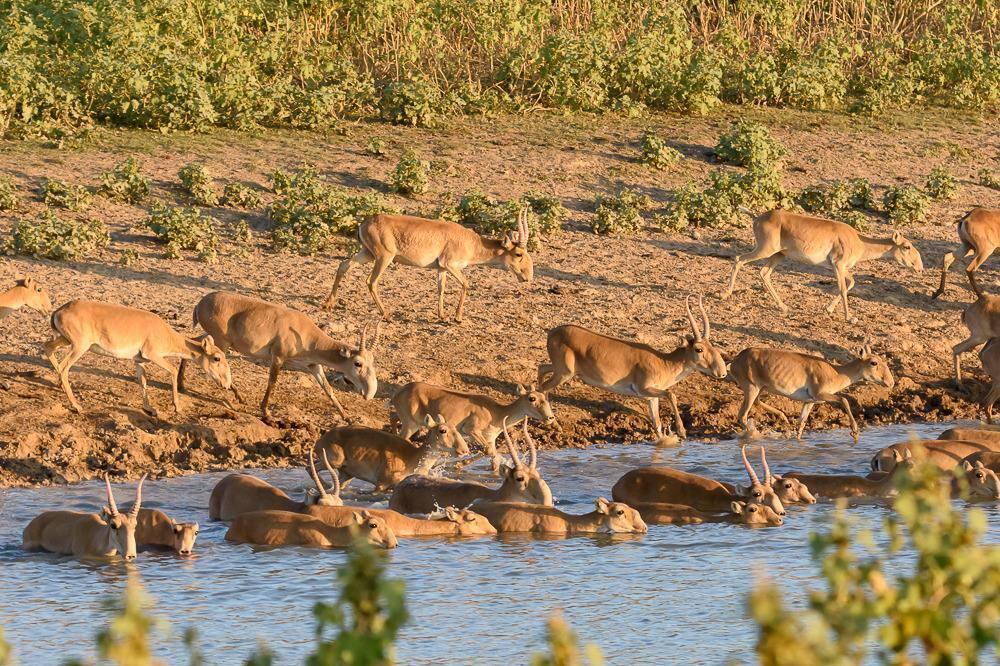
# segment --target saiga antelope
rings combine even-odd
[[[181,555],[188,555],[192,553],[200,528],[197,522],[177,523],[162,511],[154,509],[142,509],[138,512],[135,533],[137,548],[148,547],[155,547],[171,549]]]
[[[556,421],[546,394],[536,389],[535,384],[526,388],[518,384],[518,398],[508,404],[503,404],[488,395],[458,391],[424,382],[412,382],[399,389],[392,399],[391,404],[400,422],[402,438],[408,439],[423,427],[423,420],[430,415],[440,415],[479,445],[490,458],[495,472],[499,470],[500,460],[496,448],[496,440],[502,431],[505,420],[511,423],[530,418],[547,423]]]
[[[508,267],[522,282],[531,282],[533,275],[533,262],[527,250],[528,238],[527,209],[523,209],[519,216],[517,234],[506,233],[501,241],[485,237],[457,223],[403,215],[378,214],[361,224],[358,230],[358,238],[362,247],[357,253],[340,264],[332,288],[324,306],[328,310],[333,309],[339,284],[353,263],[374,264],[367,282],[369,291],[384,320],[389,318],[378,292],[378,283],[386,268],[392,263],[423,268],[432,268],[438,271],[438,317],[444,320],[444,293],[448,275],[452,276],[462,287],[455,318],[458,323],[462,321],[468,283],[461,270],[469,266],[485,264]]]
[[[965,458],[976,453],[986,451],[1000,451],[1000,443],[996,442],[989,443],[954,440],[922,440],[915,442],[901,442],[881,449],[875,453],[870,462],[871,470],[878,472],[890,472],[903,455],[911,453],[915,459],[927,462],[945,471],[950,471]]]
[[[414,443],[390,433],[365,427],[353,426],[334,428],[326,432],[315,444],[315,449],[327,455],[331,466],[340,471],[342,486],[346,486],[355,477],[373,484],[376,490],[381,492],[391,488],[411,474],[427,474],[443,456],[452,454],[462,456],[469,454],[469,449],[464,439],[457,429],[440,416],[436,419],[429,416],[424,421],[428,432],[422,444]]]
[[[1000,430],[994,427],[968,428],[964,428],[960,427],[947,429],[936,438],[939,440],[960,440],[985,444],[991,447],[996,446],[995,450],[1000,451]]]
[[[785,477],[799,480],[807,484],[813,493],[821,499],[834,499],[844,497],[868,497],[885,498],[896,494],[896,474],[912,465],[912,453],[907,451],[903,453],[895,452],[896,457],[893,470],[876,478],[868,478],[855,475],[813,474],[794,472],[786,473]]]
[[[941,296],[945,290],[948,270],[957,257],[966,264],[965,270],[972,289],[978,297],[982,297],[983,293],[976,281],[974,273],[994,252],[1000,245],[1000,210],[983,208],[974,208],[959,219],[957,227],[960,243],[959,249],[943,255],[939,288],[932,294],[933,299]],[[971,253],[972,260],[966,261]]]
[[[848,302],[848,292],[854,287],[855,281],[851,273],[856,264],[862,261],[888,256],[902,266],[909,267],[920,273],[923,268],[921,256],[914,246],[898,232],[894,232],[890,239],[879,239],[863,236],[850,226],[841,222],[776,209],[756,217],[753,222],[755,245],[749,254],[736,256],[728,287],[721,296],[723,300],[729,298],[734,291],[739,270],[745,264],[763,259],[767,260],[760,272],[762,282],[782,313],[788,310],[771,282],[771,274],[778,263],[786,258],[811,265],[830,264],[835,271],[839,292],[826,309],[832,314],[838,302],[842,302],[845,319],[851,320]]]
[[[145,365],[150,362],[170,373],[174,412],[180,412],[179,383],[179,371],[170,360],[194,361],[223,388],[228,390],[232,385],[231,371],[222,349],[217,347],[211,335],[196,339],[187,338],[174,330],[161,318],[150,312],[101,302],[74,300],[58,308],[52,315],[50,322],[56,336],[44,344],[44,352],[55,371],[74,411],[82,412],[69,381],[69,371],[82,356],[90,351],[120,359],[134,360],[137,381],[141,385],[144,411],[153,416],[157,414],[148,397]],[[60,362],[55,355],[56,350],[67,346],[71,349]]]
[[[24,306],[45,315],[49,314],[52,306],[48,295],[39,284],[30,276],[16,279],[15,286],[0,294],[0,320]]]
[[[714,523],[734,523],[752,526],[783,526],[783,518],[767,505],[734,501],[730,505],[730,513],[707,513],[686,505],[666,503],[641,503],[634,506],[647,524],[691,524]]]
[[[425,519],[409,517],[394,510],[368,509],[370,514],[382,519],[397,538],[428,536],[460,536],[465,537],[494,535],[498,532],[485,517],[470,510],[447,507],[436,511]],[[333,526],[342,527],[350,525],[356,510],[354,507],[322,507],[314,506],[307,509],[307,514]]]
[[[357,346],[337,341],[325,333],[306,315],[282,306],[228,292],[213,292],[202,298],[194,308],[193,321],[211,335],[224,351],[234,349],[243,355],[269,364],[268,382],[260,407],[265,418],[270,418],[268,404],[279,374],[284,369],[303,372],[312,375],[344,420],[350,421],[324,374],[324,368],[328,367],[340,374],[366,399],[373,399],[378,387],[374,356],[368,344],[367,328],[361,332]],[[379,336],[376,328],[376,344]]]
[[[270,546],[304,546],[326,548],[351,546],[357,538],[364,538],[370,545],[381,548],[395,548],[398,544],[395,536],[382,518],[373,515],[367,510],[353,511],[351,525],[343,527],[332,526],[315,517],[299,513],[272,510],[243,513],[233,521],[225,536],[228,541]]]
[[[471,507],[474,511],[486,517],[499,533],[578,534],[646,533],[649,529],[636,510],[621,502],[610,502],[601,496],[595,502],[595,511],[582,515],[570,515],[554,507],[510,502],[477,502]]]
[[[107,504],[100,514],[61,510],[44,512],[32,520],[23,531],[23,549],[29,551],[43,551],[85,558],[104,558],[119,554],[126,560],[134,560],[136,556],[136,530],[137,516],[141,507],[141,495],[145,474],[137,486],[135,500],[129,512],[123,515],[119,512],[114,498],[109,479],[105,476]]]
[[[766,505],[781,517],[785,515],[784,506],[776,491],[770,485],[761,482],[746,456],[745,447],[741,447],[741,458],[751,484],[746,486],[728,484],[668,467],[651,467],[629,470],[613,485],[612,496],[616,501],[624,502],[632,506],[650,503],[661,503],[685,505],[699,510],[724,513],[732,511],[732,501]]]
[[[673,411],[678,437],[687,437],[672,388],[689,374],[695,371],[721,379],[726,376],[725,361],[710,341],[710,323],[700,295],[699,300],[704,329],[700,332],[691,311],[689,296],[685,303],[688,319],[693,335],[687,337],[683,345],[670,352],[660,352],[647,345],[605,336],[575,325],[560,326],[548,331],[547,346],[550,362],[541,364],[538,369],[538,390],[548,393],[576,375],[586,384],[622,395],[647,398],[649,418],[658,438],[664,437],[659,411],[659,398],[668,397]]]
[[[310,449],[308,470],[316,488],[308,488],[302,501],[294,501],[287,494],[263,480],[247,474],[230,474],[217,483],[212,491],[209,502],[209,516],[211,520],[229,521],[244,513],[256,511],[272,510],[292,512],[303,512],[311,505],[332,506],[341,506],[343,502],[340,496],[341,485],[336,471],[327,467],[333,477],[334,486],[327,491],[315,469],[314,452]]]
[[[962,379],[960,359],[961,355],[987,342],[992,338],[1000,337],[1000,297],[987,295],[980,295],[976,300],[964,309],[960,319],[969,331],[969,337],[953,346],[953,355],[955,379],[958,386],[962,386]]]
[[[993,408],[996,402],[1000,397],[1000,339],[993,338],[979,351],[979,357],[984,369],[991,379],[991,386],[988,393],[981,403],[981,407],[985,410],[987,423],[993,424]]]
[[[504,422],[503,432],[507,448],[512,460],[512,466],[501,465],[500,475],[503,481],[498,488],[492,489],[477,482],[463,482],[444,478],[421,475],[408,476],[395,486],[389,502],[389,508],[404,513],[431,513],[437,507],[466,507],[476,501],[497,501],[531,503],[547,506],[553,506],[552,492],[537,469],[537,452],[536,447],[528,432],[527,423],[523,422],[523,432],[530,451],[529,464],[525,464],[518,454],[516,446],[508,433]]]
[[[790,428],[790,422],[784,413],[758,399],[761,393],[779,395],[803,403],[797,428],[797,436],[800,440],[808,417],[815,404],[819,402],[840,403],[848,415],[852,436],[857,440],[860,432],[847,399],[837,394],[860,381],[870,381],[892,389],[895,379],[883,358],[873,354],[866,340],[860,351],[859,357],[840,365],[835,365],[819,357],[792,351],[763,348],[748,348],[739,353],[729,366],[729,376],[743,391],[744,397],[738,418],[740,425],[746,427],[747,417],[755,404],[780,417],[786,428]]]

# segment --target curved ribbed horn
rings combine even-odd
[[[142,499],[142,490],[143,484],[148,475],[144,474],[140,479],[138,486],[137,486],[135,499],[129,514],[133,517],[137,516],[141,507]]]
[[[360,332],[359,343],[359,350],[364,351],[367,346],[369,324],[365,324],[362,328]]]
[[[316,488],[321,497],[326,496],[327,492],[315,467],[315,458],[314,449],[310,449],[308,459],[308,472],[313,481]]]
[[[765,448],[763,445],[760,447],[761,461],[762,459],[763,470],[765,474],[765,483],[769,485],[772,483],[772,477],[766,458]]]
[[[528,218],[529,210],[527,206],[522,208],[520,213],[518,222],[519,236],[519,244],[523,247],[527,247],[529,237]]]
[[[745,445],[741,445],[741,450],[742,460],[745,468],[752,483],[759,485],[760,481],[748,460],[745,450]]]
[[[537,466],[537,449],[535,444],[529,433],[528,426],[528,420],[526,417],[523,421],[523,433],[526,441],[529,447],[530,456],[529,461],[529,465],[530,469],[535,469]]]
[[[107,500],[108,508],[112,517],[119,514],[119,513],[113,494],[108,474],[105,474],[104,479],[106,484]]]
[[[704,328],[703,337],[706,341],[709,340],[710,334],[710,323],[708,315],[703,303],[703,294],[699,294],[699,306],[702,316]]]
[[[371,346],[372,349],[375,349],[379,347],[381,339],[382,319],[376,322],[372,345]]]
[[[322,456],[325,467],[330,474],[332,478],[333,485],[330,490],[335,497],[339,497],[341,492],[341,485],[338,472],[330,465],[325,447],[322,451]]]
[[[507,425],[507,417],[504,417],[502,424],[503,434],[506,445],[513,461],[513,465],[523,467],[523,464],[518,455],[516,447],[509,433]]]
[[[701,339],[702,336],[698,328],[690,307],[690,301],[691,297],[689,294],[685,303],[687,316],[694,335],[695,339]]]

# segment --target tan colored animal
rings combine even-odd
[[[936,298],[942,295],[945,290],[948,270],[957,257],[966,263],[965,270],[971,286],[977,296],[982,297],[983,293],[976,281],[974,273],[994,252],[1000,245],[1000,210],[983,208],[974,208],[958,220],[959,249],[943,255],[940,285],[931,297]],[[971,254],[973,258],[966,262]]]
[[[977,470],[980,464],[986,468],[994,472],[1000,472],[1000,451],[980,451],[970,455],[963,459],[962,464],[964,469],[969,470],[968,465]]]
[[[658,438],[664,438],[659,412],[659,399],[666,396],[670,400],[678,436],[687,437],[672,388],[689,374],[695,371],[721,379],[727,375],[724,359],[711,343],[709,319],[699,296],[704,332],[700,332],[690,310],[690,296],[686,302],[688,320],[693,332],[682,346],[670,352],[660,352],[647,345],[605,336],[575,325],[558,326],[549,331],[547,345],[550,362],[541,364],[538,369],[539,390],[547,393],[575,376],[588,385],[622,395],[647,398],[650,421]]]
[[[485,517],[467,509],[457,509],[450,506],[430,514],[427,519],[413,518],[393,510],[368,509],[369,513],[384,520],[397,538],[428,536],[479,536],[494,535],[498,532]],[[314,507],[307,509],[307,514],[335,526],[348,526],[353,520],[353,515],[357,510],[352,507]]]
[[[108,477],[105,476],[107,499],[107,505],[100,514],[71,511],[46,511],[32,520],[23,531],[23,549],[27,551],[43,551],[85,558],[105,558],[119,554],[126,560],[135,560],[137,551],[135,534],[137,518],[141,505],[141,495],[145,474],[137,486],[134,504],[127,514],[119,514]]]
[[[358,230],[358,237],[362,247],[356,254],[340,264],[330,293],[325,304],[325,309],[332,310],[340,283],[353,263],[374,264],[367,282],[369,291],[384,320],[389,318],[378,292],[378,283],[386,268],[393,263],[422,268],[432,268],[438,271],[438,316],[444,320],[444,295],[447,278],[450,274],[462,287],[455,320],[461,323],[469,284],[461,271],[469,266],[486,264],[509,268],[522,282],[531,282],[533,275],[533,262],[527,250],[528,239],[527,210],[523,209],[519,217],[517,235],[505,234],[501,241],[479,235],[470,229],[452,222],[402,215],[379,214],[362,223]]]
[[[137,547],[154,547],[171,549],[181,555],[190,555],[193,551],[200,527],[197,522],[178,523],[161,511],[154,509],[141,509],[138,514],[135,535]]]
[[[178,413],[181,408],[178,390],[178,370],[170,360],[175,359],[194,361],[219,385],[228,390],[232,384],[230,368],[224,354],[210,335],[199,339],[186,338],[153,313],[117,305],[85,300],[74,300],[58,308],[51,316],[51,326],[56,334],[54,338],[44,344],[44,352],[55,371],[74,411],[82,412],[69,381],[69,371],[82,356],[90,351],[120,359],[134,360],[137,379],[142,389],[144,411],[155,416],[156,412],[148,398],[145,365],[151,363],[166,370],[171,376],[174,412]],[[71,349],[60,362],[55,355],[56,350],[67,346]]]
[[[45,315],[49,314],[52,306],[48,294],[30,276],[16,279],[15,286],[0,294],[0,320],[24,306]]]
[[[383,519],[373,515],[367,510],[352,512],[353,524],[343,527],[332,526],[316,517],[292,512],[269,510],[241,514],[234,520],[225,536],[228,541],[268,546],[302,546],[326,548],[351,546],[356,538],[364,538],[370,545],[381,548],[395,548],[398,540]]]
[[[730,513],[707,513],[689,506],[666,503],[642,503],[634,507],[647,524],[691,524],[714,523],[735,523],[753,526],[782,526],[783,518],[766,505],[732,501]]]
[[[985,371],[991,380],[990,390],[981,402],[981,406],[985,413],[987,424],[993,424],[993,407],[1000,398],[1000,338],[991,338],[987,344],[979,351],[979,358]]]
[[[914,246],[897,231],[890,239],[879,239],[863,236],[848,224],[779,209],[775,209],[754,219],[753,224],[755,247],[748,254],[736,256],[728,288],[721,296],[724,301],[734,292],[738,271],[745,264],[763,259],[767,260],[760,272],[762,282],[782,313],[788,310],[771,282],[771,275],[776,265],[786,258],[812,265],[830,264],[835,271],[839,292],[826,309],[832,314],[838,302],[842,302],[845,319],[851,320],[847,294],[856,284],[851,272],[857,263],[887,256],[900,265],[921,272],[923,268],[921,256]]]
[[[315,505],[326,506],[342,506],[343,502],[340,496],[341,486],[337,472],[330,468],[324,454],[324,461],[333,478],[333,487],[328,490],[324,486],[315,468],[314,453],[310,449],[308,471],[316,488],[308,488],[302,501],[292,500],[286,493],[263,480],[247,474],[230,474],[217,483],[210,496],[209,507],[209,516],[211,520],[229,521],[244,513],[270,510],[274,511],[303,512],[307,507]]]
[[[478,502],[471,507],[478,513],[486,517],[499,533],[582,534],[646,533],[649,529],[637,511],[625,504],[618,502],[610,502],[602,497],[595,501],[595,510],[585,515],[572,515],[555,508],[531,504],[508,502]]]
[[[821,499],[832,499],[844,497],[863,497],[884,498],[896,495],[896,475],[902,470],[912,465],[912,452],[894,452],[896,458],[891,472],[878,474],[878,478],[868,478],[855,475],[823,474],[813,474],[794,472],[787,473],[785,477],[797,479],[808,485],[812,492]]]
[[[375,396],[378,386],[373,348],[377,345],[378,333],[376,328],[376,343],[369,349],[367,329],[362,331],[356,346],[335,340],[325,333],[306,315],[283,306],[229,292],[213,292],[202,298],[195,307],[193,317],[195,326],[200,325],[226,352],[232,349],[249,358],[269,364],[268,382],[261,404],[261,411],[265,418],[270,418],[269,402],[280,372],[286,370],[303,372],[312,376],[330,400],[341,417],[350,421],[325,375],[324,368],[330,368],[343,377],[367,400]]]
[[[392,399],[392,406],[400,422],[400,436],[408,439],[421,429],[426,416],[441,415],[475,443],[491,458],[494,471],[499,471],[500,459],[496,449],[496,441],[503,429],[504,421],[514,423],[531,418],[546,423],[555,423],[555,418],[547,396],[533,385],[526,388],[518,384],[518,398],[509,404],[503,404],[488,395],[459,391],[424,382],[411,382],[400,389]]]
[[[770,485],[761,482],[747,459],[745,447],[741,447],[741,457],[750,481],[750,486],[736,486],[668,467],[649,467],[630,470],[613,485],[612,496],[615,501],[627,503],[631,506],[649,503],[664,503],[685,505],[703,511],[724,513],[732,510],[732,502],[739,501],[767,506],[780,516],[785,516],[784,507],[775,490]]]
[[[984,444],[992,450],[1000,451],[1000,430],[985,427],[975,428],[956,427],[948,429],[943,432],[938,436],[937,440],[959,440]]]
[[[534,503],[546,506],[553,506],[552,492],[537,468],[537,449],[528,432],[527,423],[523,423],[523,432],[530,451],[529,464],[525,464],[518,454],[517,449],[503,422],[503,432],[507,449],[511,456],[513,466],[501,465],[500,471],[503,481],[498,488],[492,489],[482,484],[421,475],[408,476],[396,485],[389,502],[389,508],[405,513],[431,513],[437,507],[466,507],[477,501]]]
[[[315,444],[315,450],[325,452],[333,468],[338,469],[345,487],[354,477],[372,483],[378,492],[388,490],[411,474],[427,474],[440,459],[449,455],[469,455],[469,449],[464,439],[457,429],[442,417],[435,419],[429,416],[424,419],[428,432],[422,444],[412,442],[390,433],[365,427],[353,426],[334,428],[326,432]]]
[[[738,418],[739,423],[745,427],[748,416],[755,403],[767,411],[780,417],[787,429],[791,428],[788,418],[783,412],[758,400],[761,393],[779,395],[803,403],[797,428],[797,437],[801,439],[809,414],[817,402],[841,403],[848,416],[852,434],[857,441],[860,432],[847,399],[838,394],[858,382],[870,381],[892,389],[895,381],[884,359],[874,354],[866,341],[858,357],[838,366],[819,357],[791,351],[765,348],[748,348],[739,353],[729,366],[729,376],[743,391],[744,397]]]
[[[991,451],[1000,450],[1000,442],[994,443],[988,443],[954,440],[922,440],[917,442],[901,442],[882,449],[875,453],[871,460],[871,467],[873,471],[880,471],[887,472],[892,470],[902,454],[910,451],[915,459],[928,462],[946,471],[950,471],[964,459],[968,456],[981,451]]]
[[[810,504],[816,503],[816,499],[807,485],[798,479],[772,474],[766,459],[765,449],[761,445],[760,450],[763,470],[765,474],[765,485],[770,486],[783,504],[805,503]],[[735,487],[730,484],[724,482],[725,486],[735,492]]]
[[[981,295],[962,312],[961,319],[969,331],[969,337],[953,346],[953,356],[956,385],[962,386],[962,378],[960,360],[961,355],[987,342],[992,338],[1000,337],[1000,297]]]

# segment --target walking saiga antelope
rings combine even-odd
[[[518,454],[517,449],[508,432],[504,421],[503,428],[504,439],[514,466],[501,465],[501,476],[503,481],[498,488],[492,489],[480,483],[459,481],[445,478],[422,475],[410,475],[395,486],[389,502],[389,508],[404,513],[431,513],[437,507],[466,507],[477,501],[515,502],[539,504],[545,506],[553,506],[553,499],[551,490],[538,471],[536,447],[528,432],[527,422],[523,422],[523,433],[530,450],[529,464],[525,464]]]
[[[953,346],[953,355],[955,378],[957,386],[962,386],[962,378],[960,360],[961,355],[987,342],[992,338],[1000,337],[1000,297],[985,295],[980,296],[962,312],[961,319],[969,331],[969,337]]]
[[[684,344],[670,352],[660,352],[647,345],[605,336],[575,325],[558,326],[548,332],[547,346],[550,362],[541,364],[538,369],[538,389],[546,394],[576,375],[586,384],[622,395],[647,398],[649,418],[658,438],[664,438],[659,412],[659,398],[666,396],[670,400],[678,436],[684,438],[686,433],[672,388],[689,374],[696,371],[721,379],[726,376],[725,361],[710,341],[710,323],[700,295],[699,302],[704,328],[700,332],[691,311],[689,296],[685,303],[688,319],[693,335],[687,337]]]
[[[104,558],[119,554],[126,560],[134,560],[136,556],[136,530],[137,518],[141,505],[142,486],[145,479],[145,474],[137,486],[134,504],[127,514],[119,514],[108,477],[104,476],[108,504],[100,514],[61,510],[44,512],[32,520],[23,531],[23,549],[29,551],[43,551],[85,558]]]
[[[166,548],[174,551],[181,555],[191,555],[200,529],[197,522],[177,523],[163,512],[155,509],[141,509],[137,515],[135,537],[137,548],[148,547]]]
[[[729,365],[729,376],[743,391],[744,397],[738,418],[739,424],[746,428],[747,418],[755,403],[780,418],[787,429],[792,428],[785,413],[758,400],[761,393],[770,393],[804,403],[797,427],[797,437],[801,439],[806,422],[814,405],[819,402],[839,403],[844,407],[849,419],[852,436],[857,440],[860,432],[847,399],[838,394],[857,382],[870,381],[892,389],[895,381],[884,359],[874,354],[866,341],[860,351],[859,357],[840,365],[835,365],[819,357],[791,351],[763,348],[749,348],[742,351]]]
[[[933,294],[933,299],[941,296],[945,290],[948,270],[957,257],[966,264],[966,273],[971,286],[977,296],[982,297],[983,293],[976,281],[974,273],[994,252],[1000,245],[1000,209],[974,208],[958,220],[958,233],[960,240],[959,249],[945,254],[942,260],[942,268],[939,287]],[[966,261],[971,254],[971,260]]]
[[[75,299],[53,312],[50,322],[57,336],[44,344],[44,352],[55,371],[74,411],[82,412],[69,381],[69,371],[82,356],[90,351],[120,359],[134,360],[137,379],[141,387],[144,411],[153,416],[157,414],[148,397],[145,366],[149,362],[164,369],[170,374],[174,410],[177,414],[181,408],[178,387],[179,371],[170,360],[194,361],[223,388],[228,390],[232,385],[231,372],[223,350],[217,347],[211,335],[196,339],[187,338],[174,330],[162,319],[151,312],[105,303]],[[60,362],[55,355],[56,350],[67,346],[71,349]]]
[[[226,541],[272,546],[303,546],[325,548],[351,546],[357,538],[362,538],[375,547],[388,549],[397,547],[397,539],[383,519],[364,509],[352,513],[351,525],[343,527],[332,526],[315,517],[303,514],[283,511],[258,511],[242,514],[234,520],[225,536]]]
[[[313,376],[343,419],[350,421],[323,372],[327,366],[342,375],[366,399],[373,399],[378,387],[374,356],[368,344],[367,328],[361,332],[357,346],[337,341],[325,333],[306,315],[286,307],[228,292],[213,292],[202,298],[194,309],[194,325],[200,325],[225,352],[234,349],[244,356],[270,364],[268,382],[261,404],[261,412],[266,419],[270,418],[268,404],[279,374],[283,369],[304,372]],[[376,328],[376,341],[372,346],[376,346],[380,331]]]
[[[902,266],[909,267],[920,273],[923,268],[921,256],[914,246],[897,231],[890,239],[879,239],[863,236],[850,226],[841,222],[775,209],[754,219],[753,224],[755,246],[749,254],[736,256],[728,288],[722,295],[723,301],[731,296],[735,288],[738,271],[745,264],[763,259],[767,260],[760,272],[762,282],[782,313],[788,310],[771,282],[771,275],[776,265],[785,258],[813,265],[828,263],[833,267],[838,283],[839,295],[833,298],[826,312],[833,313],[838,301],[842,301],[845,320],[851,320],[848,302],[848,292],[854,287],[855,281],[851,273],[855,265],[862,261],[888,256]]]
[[[27,307],[46,316],[51,310],[51,304],[48,294],[30,276],[16,279],[15,286],[0,294],[0,320],[23,307]]]
[[[582,515],[568,514],[554,507],[508,502],[477,502],[471,507],[474,511],[486,517],[499,533],[576,534],[648,533],[648,527],[636,510],[621,502],[610,502],[601,496],[595,502],[595,511]]]
[[[984,409],[987,423],[993,424],[993,408],[1000,396],[1000,338],[993,338],[979,351],[979,357],[984,369],[991,379],[991,386],[988,393],[981,403],[981,407]]]
[[[391,403],[400,422],[402,437],[408,439],[423,427],[423,420],[430,415],[440,415],[480,446],[491,459],[494,472],[499,471],[500,461],[496,448],[496,440],[502,431],[505,420],[515,424],[518,420],[531,418],[547,423],[555,423],[555,418],[547,396],[533,385],[527,388],[518,385],[518,398],[509,404],[503,404],[487,395],[459,391],[423,382],[411,382],[400,389],[392,399]]]
[[[438,271],[438,316],[444,320],[444,294],[448,274],[462,286],[455,320],[461,322],[469,283],[461,271],[468,266],[486,264],[508,267],[522,282],[531,282],[533,275],[533,264],[527,248],[529,234],[527,220],[528,211],[525,207],[519,215],[517,234],[506,233],[501,241],[485,237],[457,223],[403,215],[378,214],[361,224],[358,230],[358,237],[362,247],[357,253],[340,264],[330,293],[324,306],[328,310],[333,309],[339,284],[353,263],[374,264],[367,282],[369,291],[384,320],[389,318],[378,292],[378,283],[386,268],[392,263],[423,268],[432,268]]]

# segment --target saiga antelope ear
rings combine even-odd
[[[521,396],[525,395],[529,393],[529,389],[525,388],[522,384],[518,383],[517,385],[517,389],[518,395],[522,395]]]
[[[963,460],[962,465],[963,469],[968,472],[968,471],[972,471],[974,468],[972,464],[967,460]]]
[[[430,414],[426,414],[423,423],[425,427],[430,428],[436,425],[434,418]]]
[[[905,243],[905,239],[903,235],[899,231],[895,231],[892,236],[892,240],[895,245],[901,245]]]
[[[210,335],[206,335],[202,340],[201,344],[202,348],[205,352],[209,352],[214,346],[214,338]]]
[[[362,514],[358,512],[354,512],[352,515],[353,522],[358,525],[364,524],[366,518]]]
[[[501,242],[504,249],[508,251],[514,249],[515,245],[511,237],[509,232],[505,232],[505,233]]]
[[[180,525],[176,524],[173,526],[173,530],[174,534],[181,534],[183,531],[183,527]]]
[[[595,505],[598,513],[607,515],[609,512],[609,503],[607,499],[603,497],[600,497],[595,500]]]
[[[744,502],[732,501],[730,505],[731,510],[735,514],[741,514],[746,506]]]
[[[353,354],[353,350],[347,347],[344,347],[340,349],[340,355],[345,358],[350,358]]]

